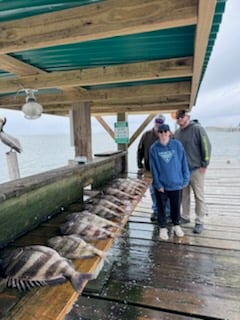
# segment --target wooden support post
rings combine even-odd
[[[74,105],[72,109],[73,125],[74,142],[75,150],[75,157],[79,157],[86,158],[86,160],[92,160],[92,147],[91,124],[90,105],[87,101],[83,103],[79,103]]]
[[[20,178],[20,173],[18,164],[17,153],[14,151],[10,151],[6,153],[7,164],[8,166],[9,178],[10,180],[14,180]]]
[[[122,165],[123,169],[123,172],[128,172],[128,155],[127,155],[123,158],[122,162],[123,161]],[[117,121],[126,121],[128,120],[127,113],[117,113]],[[118,144],[118,150],[121,151],[128,151],[128,145],[127,143],[125,144]]]

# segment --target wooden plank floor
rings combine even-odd
[[[73,288],[68,280],[66,283],[57,286],[40,288],[35,288],[27,292],[19,292],[15,289],[7,288],[0,292],[0,320],[62,320],[71,308],[73,304],[77,299],[79,295]],[[65,220],[66,215],[72,212],[81,211],[83,208],[81,203],[76,203],[69,206],[64,212],[60,213],[49,221],[43,223],[37,228],[14,241],[10,246],[15,247],[31,245],[47,245],[48,239],[59,234],[59,227]],[[80,272],[93,273],[98,274],[103,265],[103,260],[97,256],[90,259],[78,259],[73,261],[76,270]],[[136,205],[139,200],[133,200],[125,209],[125,215],[121,222],[121,226],[114,232],[117,236],[122,230],[129,219],[129,215]],[[92,243],[100,250],[108,252],[113,242],[113,238],[111,238],[107,240],[92,241]],[[2,250],[3,251],[9,248],[9,247]],[[87,282],[85,282],[83,286],[84,287]]]
[[[240,314],[240,162],[233,160],[229,161],[213,160],[207,173],[206,190],[207,213],[204,232],[199,235],[192,234],[193,220],[190,224],[182,226],[186,235],[180,239],[173,237],[168,241],[160,241],[158,237],[159,229],[157,225],[150,222],[151,204],[149,192],[146,193],[133,212],[125,228],[126,230],[121,239],[115,241],[110,251],[110,263],[105,265],[97,280],[89,282],[82,294],[74,305],[70,313],[66,315],[65,320],[88,320],[93,319],[110,320],[119,320],[200,319],[215,319],[240,320]]]

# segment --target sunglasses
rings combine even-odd
[[[160,134],[165,133],[169,132],[167,131],[169,130],[160,130],[159,132]]]
[[[157,119],[156,118],[155,123],[159,124],[163,124],[163,120],[159,119]]]
[[[175,118],[178,120],[178,119],[182,119],[186,116],[184,115],[179,115]]]

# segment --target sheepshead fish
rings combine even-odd
[[[109,238],[114,238],[114,234],[106,229],[93,225],[95,224],[89,223],[83,223],[80,221],[72,221],[70,220],[60,226],[60,230],[61,234],[66,235],[76,234],[80,236],[85,240],[87,241],[96,240],[101,240]]]
[[[112,210],[101,205],[86,204],[85,207],[88,211],[106,219],[116,219],[118,220],[122,218],[122,215]]]
[[[113,195],[109,194],[105,194],[104,197],[106,200],[110,201],[115,204],[119,206],[125,206],[125,204],[124,200],[120,199]]]
[[[93,198],[88,202],[87,203],[87,204],[100,205],[104,207],[114,211],[117,212],[123,213],[126,211],[123,208],[108,200],[103,198]]]
[[[81,291],[84,281],[93,279],[96,277],[92,274],[84,273],[80,273],[75,270],[71,261],[59,255],[58,251],[46,246],[34,245],[19,248],[11,250],[2,260],[2,269],[7,283],[7,287],[17,288],[18,290],[23,291],[35,287],[56,285],[57,284],[61,284],[68,280],[70,280],[73,287],[77,292]]]
[[[126,181],[127,181],[131,184],[133,184],[137,186],[137,187],[144,188],[144,189],[148,187],[148,183],[141,179],[137,178],[127,177],[129,178],[123,179],[119,178],[119,180]]]
[[[116,223],[104,218],[90,212],[86,210],[83,210],[83,211],[71,213],[72,214],[67,215],[66,219],[69,221],[79,221],[85,223],[92,223],[97,226],[99,227],[106,228],[118,228],[120,225]]]
[[[104,192],[109,194],[112,195],[119,197],[122,199],[127,200],[135,200],[139,198],[135,196],[130,194],[127,192],[125,192],[118,189],[120,188],[116,188],[114,187],[108,186],[104,191]]]
[[[106,259],[107,253],[98,249],[89,243],[85,242],[82,238],[77,235],[68,235],[64,236],[57,236],[49,239],[48,241],[48,245],[57,251],[60,255],[70,259],[87,258],[93,257],[96,255],[100,256],[101,258]]]

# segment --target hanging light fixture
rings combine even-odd
[[[36,97],[35,99],[34,93],[38,91],[39,90],[29,89],[24,89],[24,90],[26,93],[26,103],[22,106],[22,110],[25,118],[30,120],[39,118],[42,115],[43,109],[42,105],[36,102]]]

